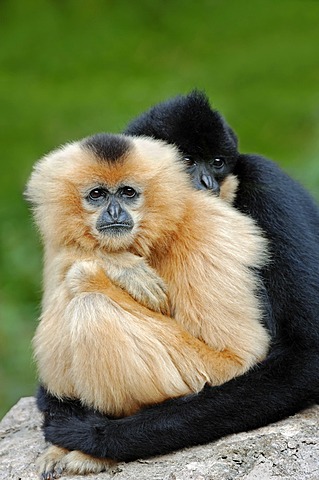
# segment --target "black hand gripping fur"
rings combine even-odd
[[[41,387],[38,393],[38,407],[45,413],[44,432],[47,440],[62,447],[79,450],[98,457],[109,457],[125,461],[164,453],[184,447],[208,442],[228,434],[260,427],[294,413],[311,402],[319,401],[319,210],[310,196],[303,188],[284,173],[272,162],[259,156],[243,155],[235,151],[237,144],[235,135],[216,111],[212,111],[205,96],[197,92],[158,105],[134,121],[125,133],[138,135],[147,134],[177,144],[186,156],[190,150],[202,160],[208,161],[209,156],[234,155],[230,166],[241,181],[235,203],[236,208],[252,216],[263,229],[270,242],[272,261],[263,271],[265,323],[273,336],[271,352],[265,361],[244,375],[217,387],[207,387],[197,395],[172,400],[145,409],[132,416],[121,419],[111,419],[91,410],[82,408],[77,401],[58,401]],[[193,127],[200,124],[201,129]]]

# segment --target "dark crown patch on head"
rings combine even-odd
[[[122,157],[129,151],[131,147],[131,143],[128,138],[121,135],[110,134],[104,133],[100,133],[89,137],[83,140],[83,146],[88,149],[92,151],[98,158],[102,160],[117,161]]]

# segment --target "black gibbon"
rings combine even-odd
[[[219,385],[244,372],[267,356],[269,341],[268,333],[263,325],[258,296],[259,285],[256,270],[265,264],[267,257],[265,240],[253,221],[222,200],[207,193],[194,190],[176,149],[162,142],[145,138],[100,134],[66,146],[41,159],[36,165],[27,186],[26,195],[33,205],[35,218],[44,242],[44,291],[41,318],[34,339],[34,350],[40,379],[45,388],[58,399],[64,398],[75,399],[99,412],[119,417],[135,413],[141,407],[202,390],[205,384]],[[80,452],[70,452],[52,445],[38,461],[44,479],[63,472],[76,473],[98,472],[106,468],[108,461],[90,458]],[[233,178],[228,184],[229,195],[233,199],[230,183],[236,188],[238,182]]]
[[[181,151],[195,187],[210,189],[222,195],[224,178],[232,171],[240,182],[233,205],[240,211],[251,216],[263,230],[270,243],[271,261],[262,269],[264,321],[272,335],[271,350],[266,360],[245,374],[218,387],[206,386],[199,394],[177,399],[144,409],[136,414],[121,420],[110,419],[102,416],[73,402],[58,402],[42,388],[38,392],[38,405],[47,414],[44,430],[47,440],[71,449],[78,449],[95,456],[129,460],[165,453],[188,446],[210,442],[225,435],[260,427],[294,413],[311,402],[319,400],[319,214],[318,207],[308,193],[296,182],[284,173],[274,162],[257,155],[238,153],[236,136],[217,111],[211,109],[206,96],[198,91],[185,96],[179,96],[153,107],[130,124],[125,133],[137,135],[149,135],[176,145]]]

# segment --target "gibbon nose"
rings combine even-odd
[[[112,200],[109,205],[107,209],[107,211],[113,221],[119,221],[121,216],[121,214],[123,211],[120,205],[117,201]]]
[[[201,189],[205,189],[210,190],[216,195],[218,196],[220,192],[220,188],[218,183],[216,179],[211,175],[206,174],[202,174],[200,178]]]
[[[211,176],[206,174],[202,174],[200,179],[201,183],[204,187],[206,189],[212,189],[213,184],[213,180]]]

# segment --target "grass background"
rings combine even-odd
[[[0,0],[0,141],[1,145],[0,202],[0,418],[20,397],[33,394],[36,383],[30,343],[36,324],[41,294],[41,247],[22,194],[26,180],[36,159],[60,144],[99,131],[119,132],[131,118],[155,103],[179,93],[185,93],[196,87],[206,90],[214,106],[222,111],[239,136],[242,151],[257,152],[275,159],[319,198],[319,3],[315,0],[153,0],[92,0],[88,1],[74,0],[36,1]]]

